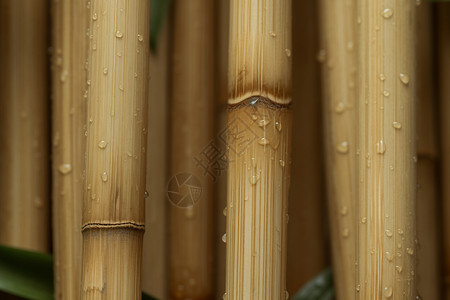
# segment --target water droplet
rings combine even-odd
[[[386,150],[386,145],[385,145],[383,140],[379,140],[381,141],[377,142],[376,146],[376,150],[378,154],[384,154]]]
[[[227,208],[226,206],[223,210],[223,215],[226,216],[227,214]]]
[[[225,234],[227,233],[223,234],[222,239],[222,240],[225,244],[227,241],[227,234]]]
[[[123,33],[122,32],[118,30],[118,32],[117,30],[115,36],[118,38],[122,38],[123,37]]]
[[[287,57],[291,57],[291,53],[292,54],[290,49],[285,49],[285,52]]]
[[[342,153],[340,154],[344,154],[348,153],[349,149],[349,146],[347,141],[344,141],[340,143],[337,146],[337,152]]]
[[[98,147],[101,149],[105,149],[107,145],[107,143],[103,140],[98,143]]]
[[[393,236],[393,232],[391,230],[387,229],[385,231],[386,236],[391,237]]]
[[[362,20],[360,16],[358,16],[357,19],[357,24],[361,24]]]
[[[394,121],[392,124],[392,126],[396,129],[401,129],[402,128],[402,124],[398,122]]]
[[[394,268],[396,269],[398,273],[401,273],[402,271],[402,267],[398,265]]]
[[[104,68],[103,70],[103,74],[106,75],[108,72],[108,68]]]
[[[321,49],[317,54],[316,59],[317,57],[318,62],[322,63],[325,62],[327,54],[325,49]]]
[[[97,44],[94,42],[92,45],[92,50],[95,50],[93,51],[97,50]]]
[[[252,121],[253,120],[257,120],[258,118],[259,117],[255,114],[251,114]]]
[[[58,169],[61,174],[65,175],[70,173],[72,169],[72,168],[71,164],[65,163],[67,164],[61,164]]]
[[[400,72],[399,77],[400,79],[403,84],[407,85],[409,83],[409,79],[410,80],[408,75],[401,73]]]
[[[415,254],[414,253],[414,249],[412,248],[408,248],[406,249],[408,254],[411,255]]]
[[[271,122],[269,121],[271,120],[264,119],[262,119],[258,121],[258,126],[260,127],[264,127]]]
[[[146,189],[144,193],[144,197],[145,199],[149,198],[149,193]]]
[[[349,236],[349,229],[348,228],[344,228],[342,231],[342,235],[345,239],[346,238]]]
[[[276,120],[275,125],[276,128],[280,133],[282,129],[282,125],[281,122],[277,121]]]
[[[358,285],[360,284],[356,285],[356,291],[359,292],[360,290],[360,285]]]
[[[223,300],[227,300],[227,293],[224,293],[223,296]]]
[[[289,216],[286,212],[285,216],[286,224],[289,223],[290,216],[289,218]]]
[[[258,142],[258,144],[262,145],[266,145],[270,143],[269,142],[265,137],[262,137]]]
[[[402,248],[402,244],[400,243],[398,243],[397,246],[398,249],[401,249]],[[401,255],[402,254],[398,255],[401,256]]]
[[[285,300],[288,300],[289,296],[289,295],[288,291],[285,291]]]
[[[412,158],[414,163],[417,163],[418,159],[417,156],[413,156],[413,158]]]
[[[394,256],[391,252],[387,251],[385,253],[386,259],[390,262],[393,260]]]
[[[91,84],[91,80],[89,78],[86,83],[87,83],[88,86],[92,85]]]
[[[101,177],[103,182],[106,182],[108,179],[108,175],[106,171],[104,172],[103,173]]]
[[[282,167],[286,166],[285,165],[285,161],[284,160],[280,160],[279,162]]]
[[[66,80],[68,76],[68,71],[66,70],[64,70],[61,72],[60,81],[64,83]]]
[[[387,8],[383,10],[382,13],[381,13],[384,18],[387,19],[391,18],[393,14],[393,10],[389,8]]]
[[[390,96],[390,93],[386,90],[383,91],[383,96],[388,97]]]
[[[393,292],[393,290],[391,286],[387,286],[389,287],[385,287],[384,290],[384,296],[388,298],[390,298],[392,296]]]
[[[272,37],[276,37],[277,35],[275,32],[271,31],[269,31],[270,36]]]
[[[348,214],[348,207],[344,205],[344,207],[343,205],[340,211],[342,213],[340,214],[344,216]]]
[[[92,17],[92,20],[96,21],[98,17],[97,18],[97,13],[94,13]]]
[[[345,110],[345,104],[342,102],[338,102],[335,106],[335,112],[339,114],[344,112]]]
[[[398,229],[398,233],[399,235],[403,235],[404,233],[405,232],[401,229]]]
[[[139,42],[143,42],[144,39],[142,35],[140,33],[139,35],[138,33],[137,38]]]
[[[390,165],[389,168],[392,172],[394,170],[394,166],[392,165]]]
[[[254,175],[250,177],[250,183],[253,184],[253,185],[257,183],[259,179],[259,176],[258,175]]]
[[[92,195],[91,193],[91,200],[95,200],[97,196],[94,192]]]
[[[383,81],[387,78],[386,77],[382,72],[379,76],[379,78],[382,82]]]
[[[91,190],[92,186],[93,185],[89,184],[87,186],[87,190]]]
[[[366,224],[367,220],[367,218],[366,217],[362,217],[361,219],[361,223],[364,224]]]

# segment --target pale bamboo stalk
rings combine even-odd
[[[324,211],[325,207],[323,187],[323,175],[321,166],[322,152],[320,114],[320,86],[319,67],[315,58],[318,39],[317,5],[315,1],[293,1],[292,5],[293,13],[296,17],[292,20],[293,28],[305,28],[305,30],[299,30],[292,36],[293,42],[292,98],[297,100],[293,103],[292,111],[293,115],[293,126],[296,130],[292,131],[292,170],[291,176],[295,182],[290,188],[289,209],[290,220],[288,224],[287,265],[287,289],[290,294],[296,293],[303,285],[325,269],[327,265],[325,217]]]
[[[448,117],[450,112],[450,87],[448,83],[450,76],[450,37],[448,33],[450,29],[450,8],[448,3],[444,3],[436,5],[437,17],[437,49],[436,62],[438,62],[438,73],[439,94],[441,146],[442,165],[441,169],[442,203],[443,212],[442,216],[443,224],[443,244],[445,287],[444,295],[445,299],[450,299],[450,188],[449,184],[450,178],[450,118]]]
[[[85,194],[83,208],[83,258],[82,299],[141,299],[141,290],[142,249],[145,213],[144,200],[146,178],[147,114],[148,87],[149,25],[150,4],[147,0],[125,1],[93,0],[90,4],[90,32],[88,79],[90,83],[88,93],[86,170]]]
[[[2,171],[0,178],[0,187],[2,191],[2,198],[0,202],[0,244],[40,251],[48,251],[50,234],[49,225],[49,156],[47,73],[47,28],[46,18],[47,1],[36,1],[10,0],[1,2],[0,9],[0,32],[3,44],[0,48],[0,61],[2,68],[0,75],[0,89],[1,93],[0,112],[0,138],[2,142],[0,153],[0,167]]]
[[[437,116],[435,108],[437,103],[437,90],[435,86],[435,75],[433,47],[434,37],[433,33],[431,3],[425,1],[418,7],[417,46],[417,132],[418,139],[417,144],[418,161],[417,168],[417,180],[418,184],[417,197],[417,236],[419,243],[417,251],[417,290],[423,299],[441,299],[441,271],[440,232],[439,197],[438,180],[438,169],[437,121]]]
[[[87,103],[84,97],[87,85],[87,78],[85,64],[87,57],[87,46],[86,31],[88,27],[88,11],[85,1],[73,0],[52,1],[53,36],[52,49],[52,75],[53,91],[52,95],[53,131],[52,151],[53,179],[52,194],[53,208],[53,235],[55,282],[55,299],[80,299],[82,240],[81,228],[83,187],[84,157],[86,142],[86,138],[84,134],[86,130],[86,115]]]
[[[359,98],[359,138],[357,151],[359,168],[359,185],[358,230],[356,282],[355,292],[358,299],[395,299],[399,298],[412,299],[416,297],[416,233],[415,228],[416,208],[415,204],[416,188],[416,161],[415,89],[416,83],[414,40],[415,32],[415,1],[365,0],[361,3],[357,19],[359,34]]]
[[[335,1],[320,0],[321,37],[321,48],[316,57],[322,64],[323,102],[323,113],[325,129],[328,207],[332,246],[332,255],[335,287],[337,299],[353,299],[355,294],[355,248],[357,237],[356,203],[358,194],[357,167],[357,129],[356,125],[358,112],[356,104],[357,94],[356,83],[357,79],[356,66],[357,61],[356,42],[356,1],[339,0]]]
[[[168,27],[166,23],[163,28],[159,36],[156,53],[151,53],[150,58],[150,71],[148,119],[148,128],[150,128],[148,135],[147,185],[149,193],[146,205],[146,228],[151,228],[144,233],[143,273],[143,290],[149,294],[160,299],[167,299],[167,226],[166,208],[167,202],[167,172],[166,168],[168,145],[168,121],[168,60],[169,56],[168,39]]]
[[[226,293],[223,299],[286,299],[286,243],[288,217],[287,208],[291,159],[290,140],[292,115],[289,106],[291,102],[291,8],[292,4],[290,0],[275,1],[271,0],[245,1],[232,0],[230,12],[229,77],[228,157],[227,233],[226,237],[227,247]]]
[[[214,75],[213,47],[214,43],[214,2],[209,0],[194,0],[188,1],[178,0],[173,2],[173,38],[172,42],[173,56],[172,64],[171,131],[171,144],[170,171],[169,176],[173,178],[181,173],[188,173],[198,180],[201,191],[200,198],[192,197],[197,202],[186,207],[172,203],[170,207],[170,241],[169,271],[170,299],[211,299],[215,293],[214,285],[213,268],[214,264],[213,217],[213,195],[212,185],[214,178],[208,171],[212,171],[213,166],[209,165],[203,151],[209,152],[209,146],[213,139]],[[186,197],[188,190],[192,193],[191,187],[180,182],[180,194]]]

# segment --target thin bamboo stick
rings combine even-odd
[[[86,31],[88,27],[88,11],[85,1],[73,0],[52,1],[53,34],[52,75],[53,87],[52,101],[53,125],[52,159],[53,169],[53,236],[55,280],[55,299],[80,299],[82,239],[81,228],[83,189],[84,156],[85,150],[86,113],[87,103],[84,97],[87,85],[87,78],[85,64],[87,57],[87,48]]]
[[[305,28],[305,30],[298,30],[293,34],[292,65],[292,98],[295,99],[292,109],[293,118],[292,147],[292,169],[291,177],[295,183],[290,187],[289,210],[290,220],[288,224],[287,257],[287,289],[290,294],[294,294],[306,283],[322,271],[327,265],[327,256],[325,220],[324,207],[323,176],[321,165],[322,156],[321,149],[322,145],[320,117],[320,87],[319,66],[315,59],[318,40],[317,6],[316,1],[292,1],[293,15],[297,16],[292,21],[294,29]]]
[[[415,101],[416,72],[414,67],[415,1],[365,0],[361,3],[357,19],[359,34],[359,117],[359,140],[358,144],[359,184],[358,230],[356,284],[355,292],[358,299],[395,299],[399,298],[412,299],[416,296],[416,235],[415,228],[416,208],[415,204],[416,184]]]
[[[425,1],[418,7],[417,54],[417,96],[418,100],[417,107],[417,151],[418,155],[417,174],[418,189],[417,194],[417,236],[420,246],[417,250],[417,290],[423,299],[441,299],[441,256],[439,239],[440,235],[440,224],[437,169],[438,165],[437,124],[437,115],[435,109],[437,102],[437,90],[434,85],[435,79],[433,51],[434,37],[432,27],[431,3]]]
[[[174,7],[173,22],[173,40],[171,116],[171,153],[169,175],[173,179],[184,180],[176,175],[190,173],[197,181],[191,186],[185,182],[179,182],[180,186],[177,195],[189,197],[196,202],[186,206],[171,198],[170,215],[170,252],[169,257],[170,271],[170,299],[210,299],[214,296],[213,259],[213,204],[212,183],[215,178],[209,173],[213,167],[209,159],[213,149],[209,147],[213,137],[214,71],[213,59],[214,31],[214,2],[209,0],[194,0],[190,1],[178,0],[173,2]],[[201,188],[201,195],[192,194],[197,187]]]
[[[149,34],[149,24],[150,4],[147,0],[125,1],[93,0],[90,5],[90,33],[88,79],[91,83],[88,92],[88,111],[86,167],[86,188],[83,207],[83,262],[82,299],[141,299],[141,288],[142,249],[145,214],[144,199],[146,179],[147,117]]]
[[[450,37],[448,33],[450,29],[450,6],[446,3],[436,5],[437,17],[437,51],[436,55],[438,64],[438,73],[440,115],[440,121],[442,166],[441,170],[442,202],[443,213],[442,217],[443,223],[443,246],[444,262],[445,290],[444,295],[445,299],[450,299],[450,187],[448,183],[450,179],[450,147],[450,119],[448,115],[450,112],[450,87],[448,83],[450,76],[450,58],[448,54],[450,53]]]
[[[46,1],[33,1],[11,0],[0,2],[0,33],[2,37],[3,45],[0,49],[0,62],[2,69],[0,76],[0,89],[1,93],[0,112],[0,138],[2,142],[0,153],[0,166],[1,170],[0,185],[3,194],[0,203],[0,244],[40,251],[49,251],[49,169],[47,75],[47,32],[46,13],[47,5]]]
[[[357,80],[356,65],[357,61],[356,42],[356,1],[349,1],[345,0],[331,1],[321,0],[320,4],[321,24],[321,49],[318,53],[317,59],[322,62],[323,96],[323,112],[325,127],[327,183],[328,206],[332,247],[334,276],[337,299],[353,299],[355,294],[355,248],[357,237],[355,220],[358,182],[357,177],[357,129],[356,125],[358,111],[356,106],[357,92],[355,85]]]
[[[289,106],[291,102],[291,0],[275,1],[271,0],[245,1],[232,0],[230,9],[229,80],[228,156],[229,160],[228,171],[227,230],[226,236],[227,250],[226,293],[223,299],[286,299],[286,230],[288,218],[287,209],[290,167],[291,112]]]
[[[166,196],[167,190],[167,163],[168,120],[168,60],[169,56],[168,39],[168,26],[165,24],[160,34],[157,46],[157,52],[150,55],[150,71],[148,119],[148,128],[150,128],[148,135],[147,185],[149,193],[146,205],[146,228],[151,228],[144,234],[143,273],[143,290],[159,299],[167,299],[167,233],[166,226],[167,222],[166,211],[167,200]],[[153,145],[159,145],[154,148]]]

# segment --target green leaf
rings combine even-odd
[[[144,292],[142,294],[142,300],[157,300],[157,299],[149,295]]]
[[[52,255],[41,253],[18,249],[0,245],[0,290],[18,296],[28,299],[37,300],[42,300],[53,299],[53,278]]]
[[[157,40],[166,16],[170,5],[171,0],[151,0],[150,17],[150,47],[152,52],[157,53]]]
[[[292,300],[330,300],[334,299],[334,292],[333,283],[332,272],[330,268],[328,268],[320,273],[320,274],[310,281],[303,286],[292,298]]]

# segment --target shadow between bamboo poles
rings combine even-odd
[[[292,5],[293,13],[296,17],[292,20],[293,25],[292,80],[292,98],[295,99],[292,109],[293,117],[292,148],[292,165],[291,174],[292,182],[289,198],[289,215],[287,247],[287,289],[290,294],[294,294],[306,283],[327,267],[325,216],[323,212],[325,208],[325,195],[323,191],[322,154],[322,139],[320,119],[320,86],[319,67],[315,58],[318,41],[317,6],[315,1],[293,1]]]
[[[2,172],[0,179],[0,185],[3,194],[0,203],[0,243],[6,245],[38,251],[48,251],[50,231],[49,222],[49,140],[47,78],[47,1],[39,0],[33,1],[11,0],[2,2],[0,8],[0,31],[4,45],[0,49],[0,61],[2,68],[0,75],[1,100],[0,105],[0,137],[2,141],[0,165]]]
[[[380,1],[365,0],[360,3],[357,17],[359,44],[359,96],[359,127],[358,157],[359,171],[358,244],[356,278],[357,299],[375,299],[404,297],[411,300],[416,296],[416,233],[415,229],[416,209],[415,201],[416,191],[416,180],[415,103],[416,72],[414,63],[415,59],[415,1]]]
[[[55,273],[55,299],[80,299],[82,240],[81,228],[83,189],[84,159],[86,140],[85,134],[86,128],[87,93],[87,72],[86,68],[87,50],[86,30],[88,29],[88,9],[85,1],[73,0],[52,1],[52,89],[52,112],[53,116],[52,139],[52,166],[53,184],[52,189],[54,269]]]
[[[329,218],[332,246],[332,252],[335,287],[337,299],[351,299],[355,297],[355,261],[357,234],[356,226],[357,226],[356,216],[358,190],[357,171],[357,141],[358,129],[355,125],[358,119],[356,82],[358,78],[356,67],[357,62],[356,39],[356,1],[338,0],[340,1],[320,1],[321,48],[316,57],[322,64],[323,102],[323,113],[325,128],[326,157],[327,173],[327,189]],[[366,219],[361,219],[362,224],[366,224]]]
[[[211,156],[217,155],[213,142],[214,74],[213,46],[214,38],[214,2],[209,0],[196,0],[190,1],[178,0],[173,2],[172,47],[173,51],[171,71],[171,111],[170,130],[171,136],[168,196],[170,201],[169,216],[170,233],[169,238],[169,299],[211,299],[215,293],[214,285],[213,268],[214,264],[213,217],[213,194],[212,185],[215,180],[214,165]]]
[[[150,4],[147,0],[125,1],[94,0],[90,2],[90,16],[88,78],[91,82],[88,92],[86,170],[85,194],[83,208],[83,260],[82,299],[141,299],[142,248],[145,212],[144,199],[146,178],[147,114],[148,84],[149,26]]]
[[[167,299],[167,234],[166,225],[167,219],[166,215],[167,195],[167,175],[168,127],[168,72],[169,67],[168,26],[167,21],[159,36],[156,53],[150,53],[150,71],[148,121],[148,140],[147,182],[148,192],[146,200],[146,228],[150,228],[144,233],[143,262],[143,290],[149,294],[159,299]]]
[[[288,218],[287,207],[291,159],[290,154],[291,125],[292,117],[289,106],[291,102],[291,8],[292,4],[290,0],[276,1],[242,1],[232,0],[230,11],[229,80],[229,109],[227,142],[229,163],[228,168],[227,230],[225,238],[227,246],[226,287],[225,299],[284,299],[288,296],[286,290],[286,230]]]
[[[437,102],[437,91],[435,87],[436,77],[433,54],[434,37],[433,33],[431,3],[424,1],[418,6],[417,11],[418,24],[417,29],[417,119],[417,150],[418,154],[417,173],[418,188],[417,193],[417,236],[419,243],[417,250],[417,290],[423,299],[442,299],[441,270],[442,257],[440,249],[441,216],[439,214],[439,189],[437,176],[439,155],[437,141],[437,116],[436,112]]]
[[[444,295],[445,299],[450,299],[450,208],[450,187],[448,183],[450,180],[450,140],[449,136],[450,128],[450,120],[449,116],[450,108],[450,87],[448,83],[450,76],[450,38],[448,33],[450,29],[450,8],[448,3],[436,4],[437,26],[437,59],[436,57],[439,89],[440,130],[442,163],[441,174],[442,198],[442,205],[443,213],[442,217],[443,223],[443,242],[445,290]]]

